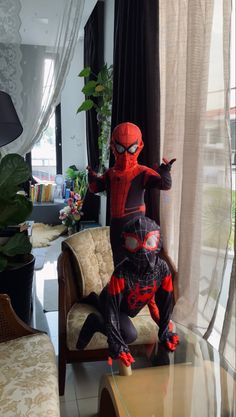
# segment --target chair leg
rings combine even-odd
[[[63,396],[64,395],[65,387],[66,369],[66,360],[65,355],[64,353],[59,351],[59,387],[59,396]]]

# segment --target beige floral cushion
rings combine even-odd
[[[82,292],[84,296],[88,295],[92,290],[99,294],[109,280],[113,271],[114,267],[110,243],[109,228],[108,226],[86,229],[70,237],[63,242],[63,246],[69,247],[77,261],[81,276],[82,282],[79,283],[80,287],[82,286]]]
[[[0,416],[5,417],[60,417],[59,405],[58,386],[57,370],[53,346],[48,336],[44,334],[36,334],[34,335],[26,336],[0,344]]]
[[[96,311],[94,307],[84,304],[79,304],[75,303],[69,312],[67,318],[67,346],[69,350],[76,350],[76,343],[81,329],[85,321],[87,316],[92,312]],[[138,337],[133,344],[151,344],[156,342],[157,338],[158,327],[151,317],[149,311],[146,306],[136,317],[131,319],[138,333]],[[100,349],[108,347],[107,343],[107,339],[103,334],[96,332],[89,343],[86,348],[88,350]]]

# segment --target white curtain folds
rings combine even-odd
[[[0,150],[2,154],[16,152],[24,156],[40,138],[58,101],[73,54],[74,48],[77,41],[84,4],[84,0],[61,0],[43,3],[25,0],[0,0],[0,89],[10,94],[23,126],[23,133],[18,139]]]
[[[171,190],[161,195],[161,225],[165,240],[164,244],[178,267],[179,279],[175,284],[177,288],[177,302],[174,309],[174,319],[204,334],[209,326],[219,299],[226,265],[228,261],[228,246],[231,224],[231,170],[229,124],[229,116],[230,32],[231,0],[160,0],[160,57],[161,87],[161,126],[162,154],[167,158],[177,158],[172,170],[173,185]]]

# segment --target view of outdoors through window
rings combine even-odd
[[[36,181],[40,183],[43,182],[47,183],[54,182],[56,173],[56,155],[55,132],[55,115],[53,114],[50,120],[47,128],[44,132],[40,141],[36,144],[32,150],[31,154],[32,160],[32,174]]]
[[[55,129],[55,115],[53,114],[46,129],[45,130],[39,142],[36,143],[31,152],[32,162],[32,173],[35,179],[39,183],[53,183],[55,179],[56,171],[56,152]],[[45,59],[44,72],[44,88],[43,93],[42,108],[45,104],[45,98],[47,99],[50,89],[53,88],[53,71],[54,63],[53,59],[49,58]]]

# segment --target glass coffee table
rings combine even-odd
[[[123,376],[118,373],[112,372],[103,376],[100,384],[99,395],[99,417],[236,417],[236,388],[235,373],[212,347],[209,343],[185,327],[178,325],[177,330],[180,337],[180,344],[175,352],[169,353],[160,345],[156,345],[151,352],[149,361],[141,361],[137,357],[130,376]]]

